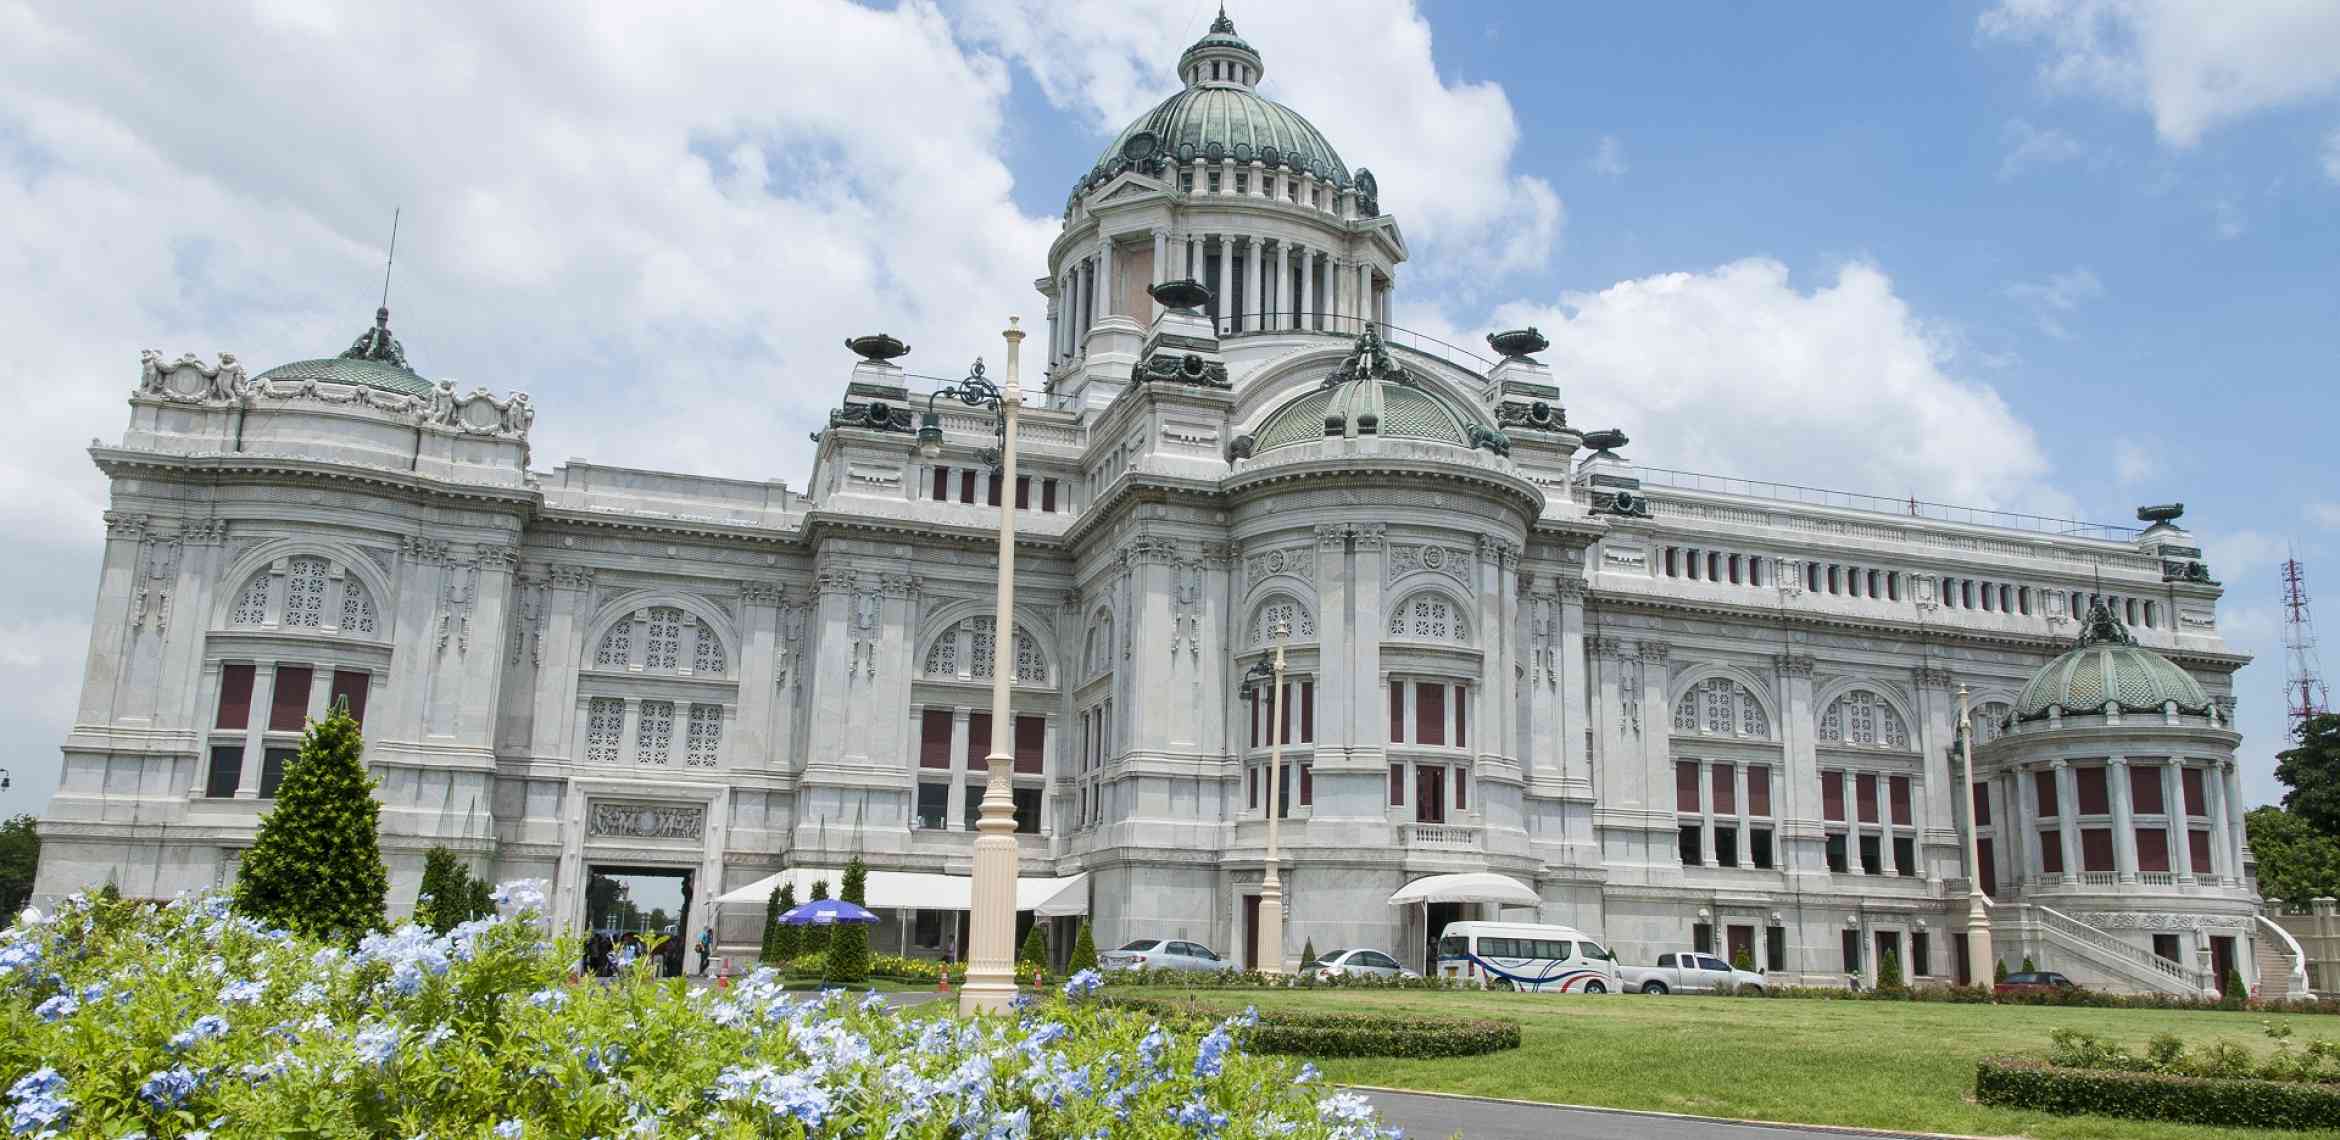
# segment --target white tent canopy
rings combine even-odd
[[[1490,872],[1474,872],[1428,876],[1406,884],[1389,898],[1390,905],[1408,905],[1441,902],[1490,903],[1506,906],[1535,907],[1543,901],[1532,888],[1510,877]]]
[[[866,877],[864,906],[873,909],[970,910],[971,878],[931,872],[869,870]],[[1017,881],[1017,909],[1031,910],[1043,917],[1085,914],[1088,908],[1087,873],[1064,877],[1025,877]],[[764,904],[775,889],[792,883],[798,903],[810,901],[810,890],[815,881],[827,881],[833,898],[842,887],[843,871],[813,868],[792,868],[747,884],[716,897],[716,905]]]

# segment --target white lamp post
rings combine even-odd
[[[1959,688],[1959,732],[1964,766],[1965,806],[1968,819],[1967,839],[1970,892],[1967,931],[1970,978],[1977,984],[1989,984],[1982,980],[1994,974],[1996,960],[1988,911],[1989,901],[1985,891],[1979,859],[1979,818],[1974,799],[1973,732],[1968,688],[1962,682]]]
[[[1270,977],[1280,974],[1283,927],[1283,896],[1279,874],[1280,756],[1283,735],[1285,647],[1289,624],[1279,621],[1270,632],[1275,641],[1271,666],[1256,663],[1245,679],[1264,678],[1273,684],[1269,729],[1270,765],[1267,782],[1266,827],[1266,847],[1254,955],[1259,972]]]
[[[1008,1010],[1017,991],[1013,963],[1018,857],[1011,779],[1013,764],[1013,723],[1009,696],[1014,675],[1015,439],[1019,392],[1020,343],[1025,337],[1013,316],[1003,335],[1007,345],[1004,384],[996,388],[983,378],[979,361],[973,374],[934,396],[950,395],[971,406],[992,405],[1001,420],[997,464],[1001,479],[997,603],[994,643],[991,743],[986,759],[987,775],[974,847],[971,889],[971,933],[966,980],[960,995],[961,1013]],[[920,451],[930,459],[941,453],[942,433],[932,397],[919,434]]]

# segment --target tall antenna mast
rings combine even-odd
[[[384,285],[380,307],[386,310],[392,270],[394,263],[396,239],[402,207],[394,207],[393,228],[386,256]]]
[[[2305,590],[2303,569],[2296,557],[2288,557],[2282,566],[2284,622],[2283,627],[2287,663],[2285,693],[2289,725],[2295,736],[2307,719],[2330,711],[2329,695],[2322,678],[2308,596]]]

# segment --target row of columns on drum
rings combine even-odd
[[[1387,325],[1391,315],[1391,289],[1369,260],[1343,257],[1294,241],[1235,234],[1177,234],[1153,229],[1152,285],[1187,277],[1213,286],[1210,312],[1221,334],[1281,330],[1356,331],[1364,319]],[[1101,239],[1096,252],[1066,268],[1059,282],[1051,357],[1059,359],[1080,355],[1085,338],[1101,315],[1116,315],[1117,251],[1113,237]],[[1163,306],[1149,301],[1149,319],[1160,315]]]

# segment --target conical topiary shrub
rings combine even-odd
[[[1067,971],[1076,973],[1083,970],[1094,970],[1098,968],[1097,954],[1090,922],[1085,916],[1080,923],[1067,965]]]
[[[779,922],[779,916],[794,908],[797,904],[793,882],[780,887],[777,897],[777,907],[773,920],[771,961],[786,962],[796,957],[803,952],[803,928]]]
[[[459,857],[448,848],[435,845],[426,850],[425,865],[418,891],[413,917],[415,923],[442,935],[462,921],[469,902],[469,876]]]
[[[378,846],[378,804],[372,794],[374,786],[362,763],[362,737],[345,704],[338,704],[323,721],[311,724],[278,789],[273,809],[263,816],[252,847],[244,856],[234,894],[234,910],[261,923],[323,941],[354,945],[362,935],[384,927],[388,877]]]
[[[826,954],[830,944],[831,928],[823,926],[800,926],[792,928],[800,934],[799,953],[814,954]],[[829,887],[826,879],[815,880],[810,890],[809,902],[830,899]]]
[[[1044,934],[1040,923],[1035,921],[1029,930],[1017,956],[1017,962],[1045,968],[1047,962],[1047,948]]]
[[[866,927],[858,924],[840,924],[829,929],[825,977],[828,981],[842,983],[860,982],[867,977],[869,966],[868,932]],[[844,871],[839,898],[859,906],[866,898],[866,864],[857,855],[848,864]]]

